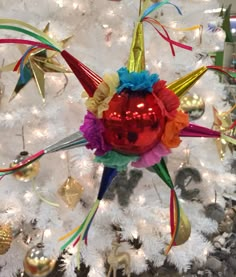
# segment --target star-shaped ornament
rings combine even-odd
[[[28,84],[31,79],[34,79],[38,89],[39,93],[42,98],[43,102],[45,102],[45,73],[49,72],[60,73],[71,73],[71,71],[59,63],[56,57],[57,53],[56,51],[43,49],[39,49],[30,53],[27,61],[20,73],[20,76],[15,87],[14,91],[10,97],[10,101],[14,99],[22,89]],[[17,62],[12,63],[1,68],[1,71],[10,71],[14,70],[15,66],[16,66]],[[29,48],[23,45],[19,45],[18,48],[23,56]],[[59,42],[63,48],[64,48],[71,37],[69,37]],[[49,33],[50,24],[48,23],[44,29],[43,32],[47,34]]]
[[[231,114],[232,110],[236,107],[234,106],[233,108],[228,111],[224,112],[219,112],[214,106],[213,109],[213,115],[214,119],[213,126],[213,130],[224,132],[229,131],[229,134],[232,135],[233,133],[231,132],[236,132],[232,129],[233,130],[229,130],[233,123],[232,121]],[[230,143],[229,143],[223,138],[217,138],[216,140],[216,144],[219,155],[221,160],[225,159],[224,158],[227,147],[229,147],[230,151],[232,152],[234,146]]]

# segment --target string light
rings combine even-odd
[[[109,10],[107,13],[108,16],[115,16],[114,10]]]
[[[139,224],[143,227],[144,227],[148,224],[147,223],[145,219],[141,219],[140,221],[139,219]]]
[[[74,2],[72,6],[73,6],[73,9],[77,9],[78,5],[79,4]]]
[[[24,197],[25,201],[29,203],[31,200],[33,196],[33,193],[29,191],[27,191],[24,195]]]
[[[107,210],[108,204],[107,202],[103,201],[101,201],[99,207],[100,212],[103,213]]]
[[[46,229],[44,232],[44,237],[48,238],[51,237],[52,233],[50,229]]]
[[[225,13],[226,9],[225,8],[221,9],[223,8],[215,8],[217,9],[213,9],[205,10],[204,13],[221,13],[219,12],[224,11]]]
[[[137,230],[133,230],[131,233],[134,239],[137,239],[138,237],[138,231]]]
[[[205,166],[204,162],[200,160],[201,167],[202,165],[204,167]]]
[[[146,198],[144,196],[140,195],[138,198],[138,202],[142,205],[146,202]]]
[[[10,113],[6,113],[5,115],[5,119],[8,120],[12,120],[13,118],[13,117]]]
[[[66,158],[66,154],[67,153],[63,152],[60,154],[60,158],[63,160],[67,159]]]
[[[61,8],[63,8],[64,4],[63,5],[63,0],[55,0],[56,4],[59,4],[57,5]]]
[[[126,35],[122,35],[119,39],[118,41],[120,42],[124,42],[123,43],[127,42],[128,38],[128,36]]]
[[[205,178],[208,178],[209,177],[209,173],[207,172],[205,172],[201,175]],[[204,164],[203,165],[204,167]]]
[[[39,111],[34,105],[31,109],[31,113],[35,115],[38,115],[39,113]]]
[[[43,130],[43,131],[39,129],[35,129],[33,132],[33,134],[39,138],[43,138],[48,136],[48,134],[47,130]]]

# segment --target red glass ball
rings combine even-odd
[[[109,104],[109,109],[103,112],[103,122],[105,127],[104,138],[116,151],[125,154],[141,154],[149,150],[160,141],[161,136],[164,130],[165,123],[165,119],[162,115],[161,110],[153,94],[145,91],[139,91],[135,92],[131,91],[124,91],[119,94],[114,95]]]

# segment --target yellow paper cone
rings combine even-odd
[[[190,73],[167,85],[167,88],[171,90],[180,98],[185,95],[188,91],[201,77],[207,70],[208,68],[205,66],[204,66]]]
[[[145,70],[145,62],[144,37],[143,26],[142,22],[138,22],[135,27],[132,40],[128,62],[127,69],[128,67],[129,72],[139,72],[143,70]],[[147,8],[148,4],[150,4],[149,1],[145,0],[140,0],[139,15],[141,15],[143,11]]]
[[[175,245],[181,245],[185,243],[189,238],[191,234],[191,225],[188,218],[185,214],[181,207],[180,210],[180,219],[178,231],[175,240]]]
[[[132,41],[129,58],[128,60],[128,64],[127,69],[128,67],[129,72],[139,72],[145,69],[145,64],[144,45],[144,41],[143,26],[141,22],[138,22],[135,28]]]

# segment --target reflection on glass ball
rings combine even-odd
[[[201,97],[196,94],[186,94],[180,101],[180,106],[181,110],[182,110],[189,115],[189,120],[192,121],[196,120],[200,118],[201,118],[205,111],[205,105],[204,101]]]
[[[31,277],[46,277],[54,269],[56,261],[55,259],[49,257],[45,254],[44,247],[42,243],[39,243],[28,251],[24,259],[23,263],[25,272]]]
[[[12,174],[16,179],[23,182],[27,182],[32,180],[38,175],[40,167],[40,165],[39,161],[34,161],[34,162],[20,169]],[[11,168],[15,166],[20,164],[23,160],[27,159],[30,155],[27,151],[23,151],[18,155],[17,155],[15,159],[10,165]]]
[[[104,136],[107,142],[112,145],[113,149],[124,154],[141,154],[149,150],[160,141],[161,136],[164,130],[165,121],[158,103],[153,95],[144,91],[133,92],[131,93],[127,90],[113,96],[109,104],[109,109],[103,113],[103,122],[105,127]]]

